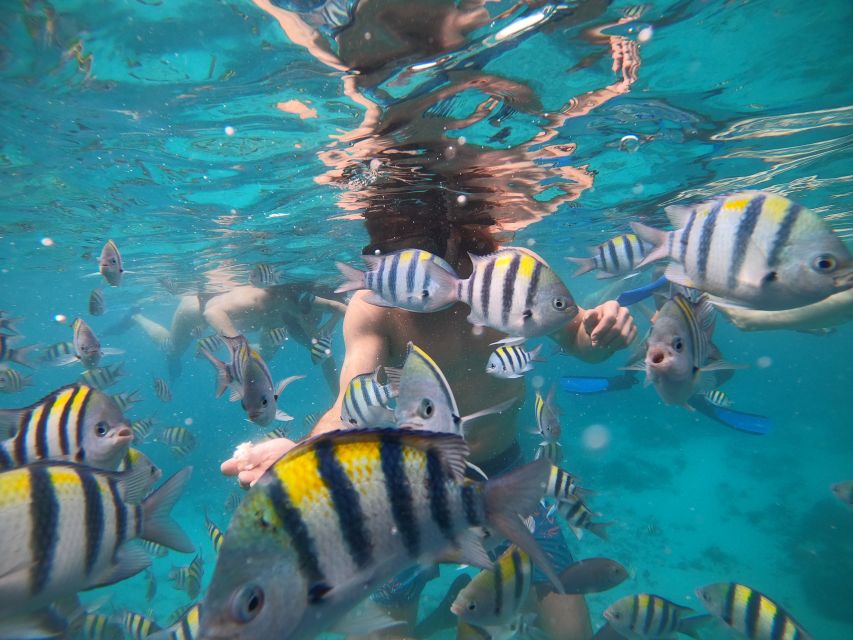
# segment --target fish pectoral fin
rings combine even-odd
[[[72,354],[68,354],[54,360],[52,364],[55,366],[64,366],[72,364],[79,362],[79,356]]]
[[[458,545],[460,554],[460,558],[463,563],[486,570],[492,569],[494,565],[488,554],[483,546],[481,537],[472,528],[460,535]]]
[[[638,362],[626,365],[618,368],[618,370],[629,371],[646,371],[646,366],[644,362]]]
[[[683,265],[672,261],[667,267],[663,275],[671,282],[689,288],[696,289],[697,285],[690,279],[685,270]]]
[[[491,343],[491,346],[498,345],[514,346],[518,346],[523,345],[527,338],[522,337],[512,336],[508,336],[500,340]],[[471,321],[469,315],[469,323]]]
[[[242,389],[234,385],[231,390],[229,397],[229,402],[235,402],[243,399],[243,395]]]
[[[302,379],[306,377],[305,375],[293,375],[281,380],[276,387],[275,391],[275,395],[276,399],[278,399],[286,387],[291,383],[297,380]]]
[[[114,584],[136,575],[151,565],[151,560],[142,547],[132,544],[125,544],[117,553],[114,562],[103,572],[94,576],[86,583],[85,590]]]
[[[294,418],[282,410],[278,409],[275,414],[275,420],[283,422],[292,421]]]
[[[367,599],[353,609],[332,627],[331,631],[345,635],[366,636],[382,630],[405,624],[405,622],[392,618],[375,603]]]
[[[710,362],[701,367],[699,371],[705,373],[714,371],[746,369],[750,365],[731,363],[723,359]]]
[[[101,348],[101,356],[111,356],[122,355],[126,352],[122,349],[114,348]]]
[[[391,308],[395,308],[397,305],[382,298],[379,294],[374,292],[370,292],[363,296],[363,301],[375,306]]]

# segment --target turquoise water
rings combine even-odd
[[[168,327],[177,301],[158,281],[170,277],[185,291],[219,292],[245,282],[255,262],[283,267],[289,280],[336,286],[335,259],[353,264],[370,240],[364,223],[429,236],[416,212],[440,208],[457,217],[489,215],[512,244],[532,247],[553,264],[581,304],[608,296],[594,277],[571,278],[573,266],[562,260],[625,230],[632,219],[664,225],[663,206],[745,188],[771,189],[819,212],[850,246],[852,108],[850,2],[655,2],[634,21],[616,24],[630,3],[594,2],[513,11],[511,2],[488,3],[489,20],[446,47],[415,51],[381,67],[368,58],[384,44],[379,30],[318,36],[335,55],[368,57],[358,74],[324,63],[286,35],[278,21],[252,2],[6,2],[0,29],[0,309],[21,317],[22,344],[70,341],[69,321],[81,314],[99,334],[139,304],[150,318]],[[754,586],[785,606],[817,639],[853,638],[850,571],[853,567],[853,511],[835,500],[828,485],[853,477],[850,391],[853,327],[841,326],[827,336],[785,331],[744,333],[720,319],[714,341],[730,360],[751,365],[725,387],[738,409],[771,417],[775,427],[767,436],[749,436],[682,409],[662,405],[651,387],[598,396],[559,395],[567,466],[596,492],[591,505],[613,524],[609,543],[588,535],[571,547],[577,557],[609,556],[628,566],[632,578],[611,592],[587,597],[595,628],[605,607],[620,596],[646,590],[698,608],[693,589],[714,581],[738,581]],[[182,461],[157,442],[142,447],[168,475],[188,462],[195,468],[189,489],[174,511],[205,557],[205,585],[216,561],[204,527],[205,508],[223,530],[231,513],[225,506],[236,485],[217,470],[236,445],[260,434],[235,404],[213,399],[213,370],[187,352],[169,404],[156,400],[150,378],[169,376],[164,357],[138,329],[101,341],[124,350],[126,375],[109,392],[141,390],[144,400],[127,412],[133,420],[154,415],[161,426],[188,424],[200,445]],[[274,378],[304,373],[279,403],[294,419],[290,434],[302,436],[304,415],[326,411],[333,400],[307,350],[290,340],[270,363]],[[106,610],[150,611],[162,622],[189,599],[167,581],[170,566],[188,564],[192,557],[174,553],[153,563],[158,596],[147,603],[142,575],[90,596],[110,595]],[[86,311],[99,249],[109,237],[117,241],[128,271],[121,288],[105,288],[107,313],[94,319]],[[33,387],[0,398],[2,408],[25,406],[79,375],[79,369],[42,366],[33,372]],[[554,355],[536,369],[547,382],[568,374],[615,375],[626,358],[619,354],[597,366]],[[427,613],[456,571],[446,566],[421,600]],[[584,444],[591,425],[602,425],[610,443],[596,450]],[[613,51],[627,52],[636,64],[612,71]],[[408,18],[414,35],[439,21]],[[332,347],[338,363],[344,356],[339,328]],[[522,431],[523,449],[532,453],[536,440]],[[706,638],[728,637],[719,627],[709,627]],[[522,412],[533,422],[531,396]]]

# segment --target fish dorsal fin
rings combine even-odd
[[[381,255],[363,255],[361,256],[368,268],[368,271],[377,271],[379,268],[382,262],[389,254],[383,254]]]
[[[680,205],[670,205],[665,208],[665,212],[672,225],[677,229],[681,229],[685,227],[690,216],[694,208],[690,206]]]

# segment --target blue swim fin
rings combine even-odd
[[[629,306],[645,300],[653,294],[655,290],[669,282],[665,276],[661,276],[656,280],[644,286],[624,291],[616,298],[616,302],[621,306]]]
[[[624,375],[612,377],[574,376],[562,376],[560,379],[560,385],[563,390],[571,393],[582,394],[591,394],[628,389],[638,383],[637,379],[634,374],[630,373]]]
[[[744,432],[759,435],[766,435],[773,426],[771,420],[764,416],[737,411],[730,408],[716,406],[702,396],[698,395],[693,397],[688,401],[689,405],[706,416],[731,428]]]

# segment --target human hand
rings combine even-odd
[[[585,312],[582,322],[584,329],[589,337],[591,346],[595,348],[605,348],[616,350],[625,348],[634,340],[637,334],[637,330],[632,317],[627,307],[622,307],[615,301],[611,300]]]
[[[277,438],[257,444],[248,443],[239,446],[235,452],[234,456],[222,463],[221,472],[228,476],[237,476],[239,483],[245,488],[251,487],[265,473],[267,469],[297,443],[285,438]]]

